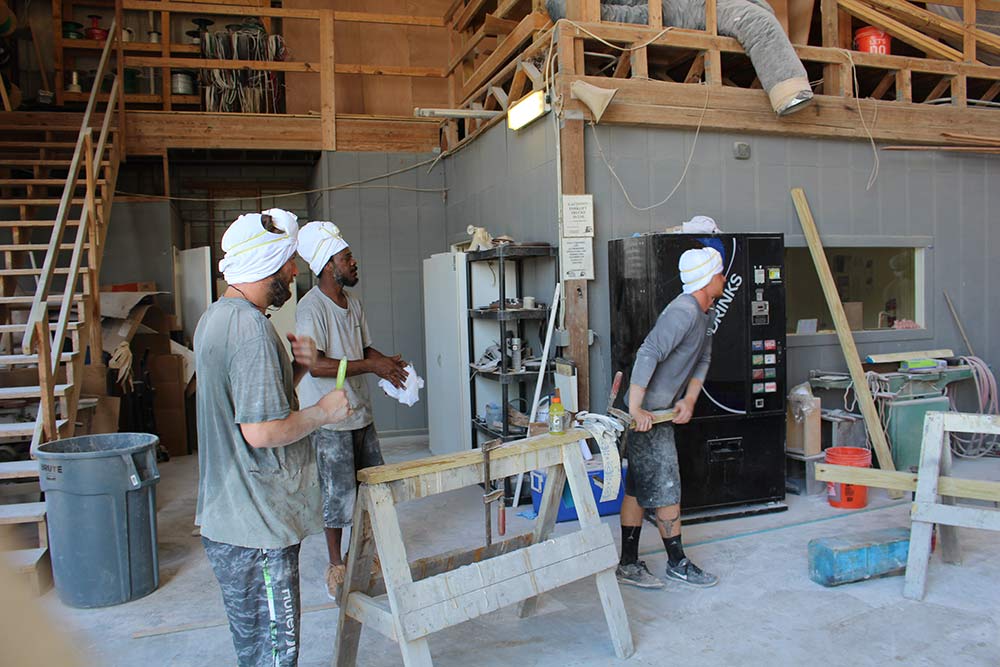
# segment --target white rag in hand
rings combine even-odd
[[[408,406],[413,406],[419,399],[419,390],[423,388],[425,384],[423,379],[417,375],[412,364],[408,364],[405,369],[408,374],[403,387],[399,388],[395,387],[392,383],[382,378],[377,385],[391,398],[396,398],[399,402]]]

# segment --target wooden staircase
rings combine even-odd
[[[119,164],[122,158],[121,121],[116,103],[120,88],[116,77],[104,112],[98,112],[96,96],[92,95],[81,124],[65,121],[78,115],[0,112],[0,393],[0,485],[22,484],[29,494],[40,477],[34,454],[40,443],[74,435],[85,362],[101,362],[101,335],[98,279]],[[48,575],[47,530],[44,501],[0,504],[0,526],[35,524],[38,545],[0,554],[11,566],[31,577],[36,590],[42,590]],[[102,81],[114,40],[109,40],[102,54],[97,81]]]

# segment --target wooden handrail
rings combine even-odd
[[[25,354],[31,354],[35,332],[35,325],[39,322],[47,322],[48,308],[47,302],[53,279],[60,246],[75,188],[81,159],[83,156],[85,139],[90,129],[92,115],[97,102],[97,96],[103,82],[114,40],[113,36],[117,34],[117,22],[112,22],[106,43],[102,53],[88,103],[85,111],[66,183],[60,202],[42,269],[28,318],[22,345]],[[110,105],[105,115],[105,121],[111,113]],[[53,356],[58,359],[59,354]]]
[[[113,45],[118,42],[117,22],[113,21],[84,115],[42,271],[33,300],[23,343],[26,355],[38,348],[39,383],[43,398],[35,424],[30,451],[34,454],[43,435],[50,440],[59,437],[54,415],[54,404],[51,398],[69,325],[70,312],[74,305],[73,297],[79,279],[84,247],[91,225],[99,225],[107,216],[110,202],[103,199],[99,212],[96,203],[98,178],[117,106],[121,98],[121,77],[114,76],[96,147],[93,140],[94,130],[91,122]],[[48,299],[70,207],[77,184],[81,158],[84,162],[86,190],[53,337],[49,339]],[[117,141],[112,151],[113,170],[122,154]],[[92,351],[100,346],[99,339],[90,341]],[[90,293],[90,299],[98,299],[100,294]],[[95,273],[99,267],[91,266]],[[94,285],[98,277],[92,276]]]

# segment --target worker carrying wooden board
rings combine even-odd
[[[719,581],[717,576],[704,571],[686,557],[682,544],[680,515],[681,481],[673,424],[684,424],[690,421],[711,362],[712,326],[715,318],[714,303],[724,292],[723,258],[715,248],[688,249],[680,257],[678,266],[684,291],[666,306],[637,352],[627,397],[629,412],[635,423],[635,432],[629,436],[627,454],[629,466],[621,512],[622,552],[616,573],[619,583],[646,588],[662,588],[663,581],[652,574],[637,555],[644,510],[652,510],[667,553],[666,578],[701,587],[713,586]],[[653,423],[652,410],[674,409],[673,423]]]
[[[275,208],[264,212],[241,215],[225,232],[221,245],[226,254],[219,267],[229,285],[224,295],[204,312],[193,337],[198,380],[197,407],[198,452],[200,474],[196,517],[206,554],[221,588],[239,667],[266,665],[295,666],[300,644],[299,549],[304,537],[322,532],[321,497],[315,452],[308,436],[319,427],[349,419],[351,410],[344,390],[332,390],[311,407],[299,411],[294,386],[316,364],[317,350],[312,339],[289,334],[295,363],[290,361],[276,330],[266,317],[268,309],[281,307],[291,296],[290,284],[297,274],[295,262],[298,227],[295,215]]]
[[[362,303],[358,297],[343,288],[356,286],[359,281],[358,264],[338,227],[333,222],[315,221],[304,226],[300,232],[298,253],[320,281],[297,302],[296,333],[315,339],[318,350],[317,361],[300,385],[299,390],[303,406],[315,404],[331,390],[342,384],[352,407],[352,414],[348,419],[324,425],[311,436],[316,449],[323,503],[323,518],[329,558],[325,576],[328,596],[336,601],[346,573],[341,547],[343,529],[351,525],[357,493],[357,470],[384,464],[375,426],[366,375],[372,373],[399,390],[407,384],[407,364],[400,355],[386,356],[373,347]],[[347,363],[341,370],[341,359]]]

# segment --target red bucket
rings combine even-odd
[[[854,39],[856,50],[869,53],[887,55],[891,53],[891,36],[887,33],[875,27],[864,27],[855,31]]]
[[[827,482],[828,500],[831,506],[840,508],[855,509],[867,507],[867,487],[858,485]],[[867,468],[871,467],[871,450],[863,448],[851,447],[832,447],[825,450],[825,462],[831,464]]]

